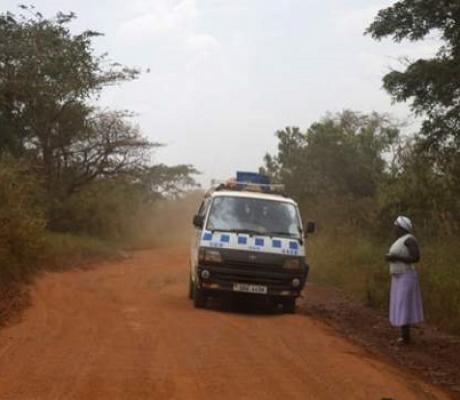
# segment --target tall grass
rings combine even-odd
[[[42,254],[39,256],[40,264],[49,269],[63,269],[71,266],[80,265],[86,262],[91,261],[110,258],[114,256],[118,253],[119,246],[115,243],[102,240],[94,237],[79,235],[68,233],[61,233],[47,232],[44,236],[43,241],[44,245]]]
[[[346,235],[337,236],[321,232],[309,240],[309,261],[312,267],[311,279],[321,284],[329,285],[341,288],[347,293],[370,306],[381,309],[387,309],[389,294],[390,278],[384,256],[391,242],[391,237],[387,243],[364,236],[361,232],[352,232]],[[458,244],[458,238],[453,237],[435,241],[427,241],[424,236],[420,241],[422,260],[418,266],[423,296],[426,320],[456,334],[460,334],[460,248]]]
[[[442,241],[440,240],[433,243],[428,243],[422,244],[422,261],[420,267],[422,290],[424,296],[426,315],[428,319],[437,323],[460,335],[460,255],[459,238],[451,237]]]

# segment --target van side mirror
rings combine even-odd
[[[309,222],[307,223],[306,232],[307,234],[311,234],[315,232],[316,228],[316,224],[313,222]]]
[[[193,218],[193,225],[197,228],[203,228],[204,222],[204,216],[200,215],[195,215]]]

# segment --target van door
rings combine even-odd
[[[202,229],[194,226],[192,237],[191,246],[191,272],[192,280],[196,279],[195,278],[195,274],[196,268],[198,264],[198,255],[201,239],[202,233]],[[210,202],[210,198],[206,198],[201,204],[197,214],[205,218]]]

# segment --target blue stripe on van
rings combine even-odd
[[[264,246],[264,239],[260,238],[256,238],[255,241],[255,245],[258,246],[262,246],[260,247]]]

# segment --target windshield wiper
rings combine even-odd
[[[261,231],[246,229],[225,229],[218,228],[214,229],[208,229],[212,232],[220,232],[235,233],[239,234],[258,235],[266,235],[266,233]]]
[[[286,236],[293,237],[297,239],[299,239],[301,238],[297,235],[293,233],[287,232],[274,231],[270,231],[268,234],[271,236],[279,235],[280,236]]]
[[[255,230],[245,229],[233,229],[229,232],[240,234],[258,235],[266,235],[266,232],[259,231]]]
[[[255,235],[268,236],[286,236],[291,237],[296,239],[300,239],[301,238],[297,235],[293,233],[288,232],[274,231],[266,232],[268,231],[260,231],[248,229],[225,229],[217,228],[215,229],[208,229],[212,232],[223,232],[241,234]]]

